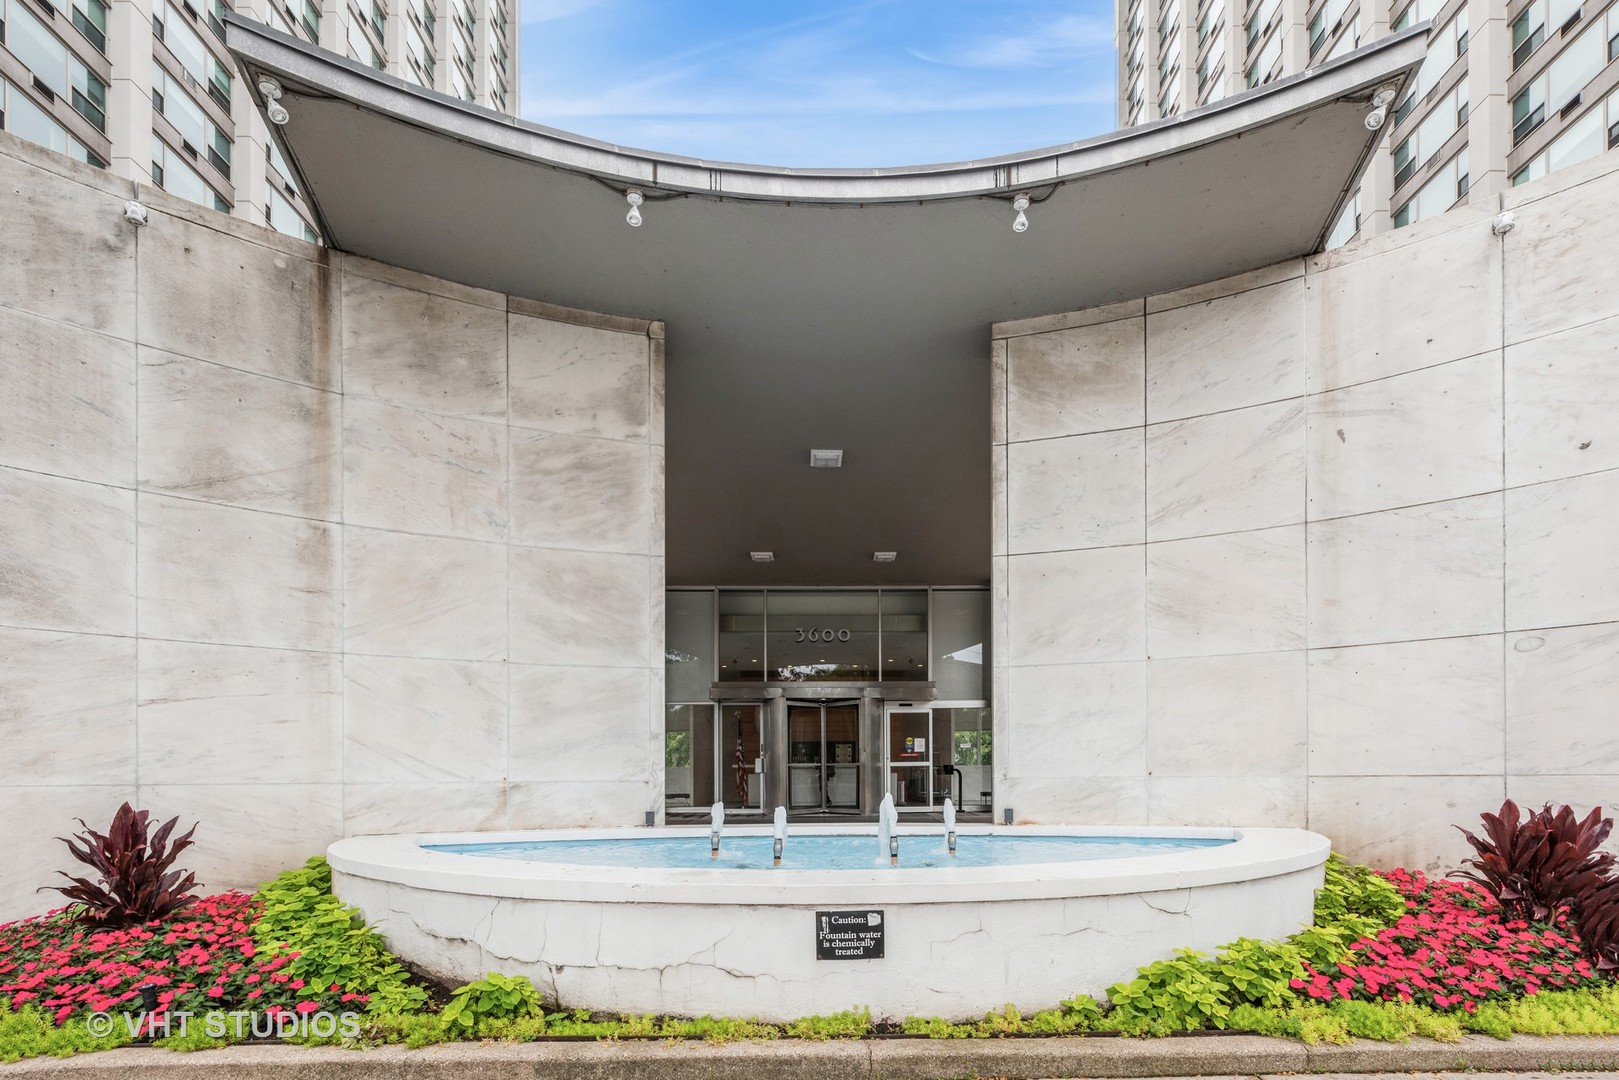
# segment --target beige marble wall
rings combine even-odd
[[[0,876],[0,922],[51,904],[36,888],[69,862],[57,841],[81,815],[94,825],[125,800],[200,824],[192,865],[209,887],[249,886],[354,832],[634,823],[662,803],[662,324],[576,312],[442,282],[289,240],[142,187],[151,222],[139,231],[122,220],[128,185],[0,133],[0,195],[9,254],[0,267],[0,673],[0,818],[6,822],[6,873]]]
[[[1024,821],[1276,824],[1315,827],[1348,853],[1385,865],[1452,866],[1466,853],[1451,823],[1469,824],[1504,798],[1619,804],[1619,438],[1619,291],[1605,253],[1618,238],[1619,166],[1607,157],[1508,195],[1518,223],[1504,238],[1492,234],[1490,214],[1473,207],[1312,258],[1171,294],[996,326],[993,343],[997,800]]]

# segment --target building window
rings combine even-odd
[[[107,98],[107,85],[86,67],[49,28],[20,3],[11,3],[5,23],[4,43],[53,98],[67,99],[76,111],[99,130],[105,130]]]
[[[1465,195],[1469,185],[1468,155],[1465,146],[1448,162],[1408,201],[1395,214],[1394,225],[1400,227],[1435,216],[1451,208]]]
[[[166,0],[159,0],[152,17],[154,35],[165,44],[188,74],[226,109],[230,107],[232,80],[231,72],[210,52],[185,15]]]
[[[1397,189],[1408,181],[1416,172],[1438,153],[1456,132],[1467,111],[1465,82],[1452,93],[1454,108],[1436,108],[1403,140],[1394,148],[1394,184]]]
[[[0,77],[0,129],[85,163],[104,168],[107,163],[75,138],[22,90]]]
[[[108,10],[108,5],[101,0],[75,0],[72,7],[71,22],[97,50],[105,53]]]
[[[199,204],[226,213],[230,213],[230,205],[184,160],[184,156],[170,148],[155,133],[152,138],[152,162],[151,173],[154,184],[165,190]]]
[[[229,180],[231,170],[232,140],[190,96],[182,86],[175,85],[160,64],[154,58],[152,99],[154,110],[166,117],[181,135],[184,148],[192,155],[204,153],[211,166],[222,176]]]
[[[1340,214],[1324,245],[1327,250],[1343,246],[1357,235],[1361,226],[1360,207],[1360,194],[1358,190]]]
[[[1527,85],[1512,100],[1513,144],[1519,144],[1541,125],[1551,110],[1563,111],[1575,103],[1586,85],[1607,65],[1608,42],[1604,27],[1593,24],[1557,56],[1542,74]]]

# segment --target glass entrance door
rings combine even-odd
[[[759,703],[726,703],[720,709],[720,737],[715,748],[717,786],[726,809],[746,813],[762,813],[770,804],[771,793],[766,790],[761,727],[764,709]]]
[[[859,702],[792,702],[788,703],[789,746],[789,809],[800,812],[859,811]]]
[[[925,811],[932,808],[934,800],[934,772],[933,765],[934,745],[931,707],[891,706],[886,711],[888,792],[893,798],[897,811]]]

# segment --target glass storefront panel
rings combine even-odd
[[[763,592],[721,591],[718,595],[718,635],[719,657],[718,680],[724,682],[763,682],[765,675],[765,657],[764,644],[765,612]]]
[[[698,591],[670,591],[666,597],[666,675],[665,694],[668,701],[705,701],[715,677],[714,593],[708,590]]]
[[[957,800],[959,809],[975,811],[989,811],[992,807],[993,772],[991,710],[986,707],[941,707],[934,710],[936,734],[939,739],[948,738],[949,754],[938,758],[942,769],[948,761],[945,778],[950,784],[950,797]]]
[[[875,590],[851,591],[824,591],[796,592],[773,591],[768,594],[768,631],[766,643],[771,681],[790,682],[874,681],[877,677],[878,641],[878,596]]]
[[[959,590],[937,590],[932,593],[932,675],[937,686],[938,698],[944,700],[989,700],[988,673],[990,669],[990,604],[987,590]]]
[[[665,737],[665,806],[673,808],[706,807],[714,803],[715,770],[713,706],[709,704],[675,704],[667,707]]]
[[[881,595],[882,649],[882,679],[886,681],[926,681],[928,677],[928,592],[924,590],[884,590]]]

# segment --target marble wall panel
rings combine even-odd
[[[649,676],[645,669],[511,666],[511,748],[510,777],[515,781],[539,781],[552,783],[650,781],[652,770],[648,754]]]
[[[1606,256],[1619,246],[1619,220],[1610,212],[1619,195],[1619,174],[1609,171],[1574,190],[1515,208],[1516,225],[1502,240],[1505,256],[1505,333],[1511,344],[1619,315],[1619,289],[1615,289],[1617,268]]]
[[[346,783],[344,787],[344,830],[346,835],[363,835],[396,832],[454,832],[504,829],[507,825],[505,782],[416,782],[394,781],[386,783]]]
[[[140,258],[138,263],[139,339],[142,345],[329,390],[340,389],[338,276],[330,262],[337,256],[328,249],[297,245],[311,257],[292,255],[277,234],[267,233],[261,246],[222,228],[218,230],[154,209],[140,235]]]
[[[345,719],[342,757],[345,781],[360,783],[443,781],[498,781],[504,778],[507,748],[507,678],[504,664],[352,655],[345,658],[343,695]]]
[[[1478,218],[1401,246],[1380,246],[1363,258],[1341,255],[1307,276],[1304,301],[1308,389],[1319,393],[1502,348],[1501,241],[1491,234],[1488,219]],[[1442,267],[1465,267],[1467,272],[1445,272]]]
[[[136,228],[124,220],[123,207],[128,195],[107,190],[108,173],[85,166],[82,173],[58,156],[7,135],[0,153],[0,191],[6,192],[6,258],[0,261],[0,294],[6,307],[20,309],[126,340],[134,340],[136,324]],[[127,182],[117,182],[127,193]]]
[[[334,783],[342,781],[342,703],[339,684],[340,658],[333,654],[194,643],[147,640],[140,643],[139,762],[141,784],[298,783]]]
[[[1184,418],[1292,398],[1304,394],[1304,329],[1302,311],[1304,278],[1297,278],[1155,313],[1146,316],[1147,416],[1148,423]]]
[[[496,423],[444,416],[354,399],[344,403],[344,518],[349,523],[388,529],[490,540],[505,540],[508,528],[507,471],[507,428]]]
[[[1287,401],[1147,427],[1147,539],[1164,540],[1219,533],[1269,528],[1303,521],[1305,500],[1305,409],[1302,401]]]
[[[1143,776],[1147,768],[1146,665],[1141,661],[1013,668],[1009,672],[1008,702],[1012,715],[1017,717],[1018,734],[1008,766],[1012,774],[1021,777]]]
[[[609,782],[605,781],[531,782],[512,783],[508,789],[508,820],[511,829],[642,825],[645,811],[661,809],[661,800],[649,782]]]
[[[501,544],[349,527],[344,536],[344,648],[350,652],[468,660],[501,660],[507,653],[507,548]]]
[[[1615,723],[1614,703],[1619,700],[1619,622],[1508,634],[1505,662],[1506,730],[1506,773],[1547,775],[1588,773],[1619,775],[1619,723]],[[1603,797],[1619,802],[1619,787]]]
[[[447,297],[350,273],[343,276],[342,293],[343,386],[345,393],[447,415],[504,421],[507,413],[506,372],[507,319],[503,296],[489,294],[500,306]]]
[[[1306,762],[1306,660],[1304,651],[1151,660],[1148,665],[1148,770],[1155,780],[1168,777],[1304,777]]]
[[[644,556],[513,547],[510,556],[510,653],[512,661],[567,666],[648,667],[651,656],[652,628],[647,598],[650,581],[649,559]]]
[[[140,621],[143,636],[181,640],[333,652],[338,648],[340,621],[339,575],[336,527],[326,523],[151,494],[140,495]]]
[[[133,638],[0,628],[0,746],[5,746],[6,783],[28,785],[132,784],[136,780],[135,747],[136,644]]]
[[[1145,560],[1143,547],[1120,547],[1009,557],[1007,577],[1007,656],[1009,664],[1041,665],[1145,658]]]
[[[1499,493],[1309,524],[1309,643],[1314,648],[1378,642],[1497,633],[1502,629],[1502,502]]]
[[[140,485],[145,490],[319,519],[336,520],[339,511],[340,395],[211,363],[144,348],[140,351],[139,436]]]
[[[65,881],[55,875],[57,871],[71,871],[77,876],[84,867],[74,861],[58,838],[76,833],[80,817],[100,829],[109,822],[122,802],[138,802],[134,783],[117,782],[97,785],[30,786],[0,786],[0,820],[6,821],[6,864],[10,872],[0,874],[0,919],[5,921],[39,914],[68,902],[57,893],[37,891],[42,884]]]
[[[135,627],[135,495],[129,491],[0,467],[0,522],[5,522],[5,542],[0,545],[0,624],[92,633],[133,634]]]
[[[1144,542],[1142,511],[1145,489],[1143,428],[1010,444],[1007,448],[1008,549],[1012,554],[1134,544]]]
[[[0,305],[0,378],[6,390],[0,397],[0,465],[122,487],[133,486],[135,474],[135,348],[127,342]]]
[[[1502,776],[1453,776],[1313,777],[1309,789],[1309,828],[1332,838],[1335,848],[1376,867],[1401,867],[1431,871],[1450,871],[1473,853],[1453,825],[1476,826],[1480,812],[1498,810],[1504,798],[1505,785]]]
[[[1196,777],[1151,777],[1148,782],[1148,823],[1155,826],[1231,826],[1301,828],[1307,822],[1307,780],[1301,776]]]
[[[1148,780],[1144,777],[1018,777],[997,785],[996,799],[998,807],[1011,810],[1016,824],[1138,825],[1148,819]]]
[[[186,852],[181,864],[195,871],[204,895],[232,888],[250,890],[287,869],[299,867],[312,855],[321,853],[343,835],[342,790],[341,784],[277,783],[249,784],[146,785],[141,788],[141,805],[156,818],[180,817],[181,830],[197,824],[195,846]]]
[[[1140,317],[1008,339],[1007,439],[1015,442],[1136,426],[1144,423],[1144,322]]]
[[[1291,650],[1305,646],[1305,535],[1303,525],[1264,530],[1150,544],[1147,548],[1147,633],[1149,654],[1155,658]]]
[[[514,312],[509,315],[510,417],[513,425],[567,434],[647,442],[650,428],[649,339],[644,335],[531,317]]]
[[[651,450],[646,444],[514,430],[512,445],[511,507],[513,540],[524,545],[649,554],[652,522]]]
[[[1506,494],[1506,616],[1509,630],[1619,620],[1619,560],[1614,557],[1619,520],[1619,471],[1609,471],[1510,490]]]
[[[1311,651],[1309,662],[1310,773],[1315,776],[1426,775],[1498,775],[1502,772],[1504,708],[1501,636],[1428,640]]]
[[[1311,397],[1309,404],[1309,505],[1311,518],[1336,517],[1483,493],[1502,487],[1502,379],[1500,354],[1493,352]]]
[[[1507,347],[1505,351],[1505,449],[1507,486],[1512,487],[1619,467],[1619,380],[1612,376],[1619,367],[1619,318],[1610,318]]]

